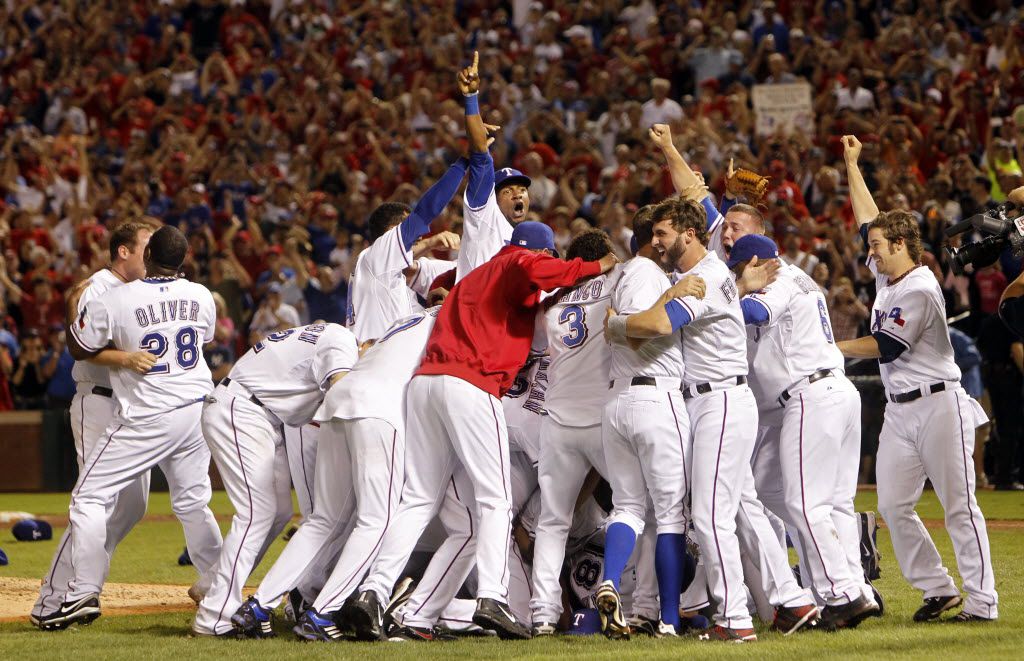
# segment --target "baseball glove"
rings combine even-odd
[[[755,205],[764,197],[768,190],[769,183],[769,179],[750,170],[742,168],[737,168],[732,177],[727,180],[727,188],[732,195],[745,197],[749,203]]]

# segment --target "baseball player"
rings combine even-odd
[[[201,603],[192,627],[200,635],[228,635],[236,628],[250,637],[272,637],[270,619],[263,620],[258,604],[242,604],[242,588],[269,542],[286,526],[292,515],[290,476],[282,425],[300,428],[311,420],[329,387],[353,367],[359,354],[354,335],[338,324],[313,324],[271,333],[242,356],[212,394],[202,412],[203,431],[227,491],[236,511],[222,549],[213,584]]]
[[[747,327],[747,347],[750,360],[750,386],[761,409],[784,407],[780,442],[772,447],[781,470],[786,519],[808,543],[801,550],[802,565],[817,594],[824,598],[823,626],[851,628],[880,611],[866,582],[859,555],[859,523],[854,508],[860,449],[860,397],[854,386],[845,378],[843,357],[835,345],[825,299],[819,287],[798,267],[782,265],[775,281],[740,301]],[[777,259],[779,249],[769,237],[751,233],[736,240],[727,264],[740,277],[749,264]]]
[[[456,283],[478,266],[487,261],[508,244],[514,226],[526,219],[530,203],[528,189],[532,181],[520,171],[512,168],[503,168],[495,173],[493,160],[488,149],[487,128],[480,116],[479,95],[478,53],[474,52],[473,63],[458,74],[458,86],[464,97],[467,134],[470,140],[469,175],[463,206],[463,234],[457,262]]]
[[[425,193],[411,210],[407,205],[396,202],[386,202],[371,212],[368,221],[368,236],[370,244],[357,258],[350,277],[348,326],[361,342],[380,337],[396,319],[406,317],[420,309],[413,293],[407,285],[406,273],[420,255],[434,248],[459,249],[459,237],[451,232],[442,232],[425,241],[416,243],[422,235],[430,231],[430,223],[446,207],[464,178],[468,163],[467,159],[461,158],[450,166],[443,176]]]
[[[601,416],[606,399],[610,351],[604,339],[602,322],[621,269],[617,269],[556,293],[547,302],[545,316],[551,365],[549,372],[550,386],[545,398],[548,416],[542,421],[539,459],[540,511],[537,521],[533,558],[532,632],[534,636],[553,635],[562,612],[560,579],[567,540],[578,496],[588,474],[592,469],[603,475],[608,475],[600,431]],[[580,258],[593,261],[612,253],[611,243],[604,231],[592,230],[575,237],[567,252],[566,259]]]
[[[533,335],[535,314],[541,293],[611,269],[615,262],[612,256],[599,262],[563,261],[541,254],[554,249],[553,232],[541,223],[521,223],[513,233],[511,244],[456,285],[442,307],[417,375],[410,383],[408,393],[409,428],[418,432],[407,440],[406,466],[417,466],[416,472],[409,471],[399,510],[381,545],[381,552],[357,599],[369,613],[378,613],[421,533],[439,508],[457,462],[468,472],[476,501],[479,526],[476,560],[479,582],[474,623],[507,638],[529,638],[529,630],[517,622],[508,611],[508,547],[512,513],[507,430],[498,398],[508,390],[527,356]]]
[[[933,620],[962,603],[964,609],[953,619],[960,622],[989,621],[998,618],[998,603],[985,520],[975,498],[975,474],[972,462],[975,428],[988,421],[979,404],[963,390],[948,334],[942,290],[931,271],[920,263],[922,250],[919,226],[911,214],[901,211],[879,212],[856,165],[862,144],[853,136],[843,136],[854,211],[868,250],[869,265],[876,273],[877,292],[872,311],[871,335],[837,344],[844,357],[878,359],[887,401],[876,464],[879,510],[889,527],[896,557],[906,579],[924,594],[924,603],[914,616],[915,621]],[[914,508],[926,479],[930,480],[944,508],[946,528],[952,541],[967,598],[964,602]]]
[[[212,295],[205,287],[176,277],[189,247],[185,236],[173,226],[164,226],[152,234],[145,252],[146,278],[117,287],[88,302],[68,336],[68,348],[77,360],[85,360],[110,344],[121,350],[146,349],[158,359],[144,375],[123,369],[111,372],[111,383],[119,411],[85,460],[84,468],[73,491],[70,512],[74,574],[60,608],[41,621],[55,624],[91,621],[100,615],[99,595],[105,578],[108,557],[105,548],[109,507],[119,491],[158,464],[170,485],[172,508],[184,528],[189,555],[202,577],[208,576],[220,554],[221,534],[208,504],[211,494],[208,472],[210,455],[200,428],[201,403],[212,388],[210,372],[202,355],[202,345],[213,340],[216,312]]]
[[[70,409],[72,433],[80,472],[85,458],[91,451],[114,416],[116,408],[110,383],[110,369],[129,369],[144,374],[157,359],[147,351],[124,352],[114,349],[105,349],[91,359],[75,363],[72,374],[76,384],[76,392]],[[109,290],[145,276],[144,252],[152,232],[151,226],[128,221],[111,233],[109,244],[111,266],[96,272],[68,296],[67,329],[76,321],[87,303]],[[105,547],[108,564],[115,547],[144,515],[147,505],[149,489],[149,476],[147,472],[115,496],[109,516]],[[73,573],[71,531],[70,525],[60,540],[49,570],[43,579],[39,595],[29,619],[37,626],[51,613],[59,608]],[[53,624],[62,629],[67,624]]]

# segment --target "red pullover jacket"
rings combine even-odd
[[[456,285],[444,302],[427,345],[423,360],[416,375],[448,375],[462,379],[499,398],[510,388],[516,375],[526,361],[534,334],[536,314],[542,292],[574,284],[581,279],[601,273],[601,264],[577,259],[566,261],[516,246],[506,246],[489,261],[473,270]]]

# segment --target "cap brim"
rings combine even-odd
[[[511,176],[503,180],[499,183],[495,185],[495,192],[496,192],[508,186],[518,184],[528,188],[532,184],[532,180],[528,177],[524,175],[518,175],[514,176]]]

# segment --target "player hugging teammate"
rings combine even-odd
[[[862,563],[862,543],[874,547],[854,508],[860,437],[860,398],[844,372],[843,356],[879,359],[888,402],[878,458],[878,496],[901,570],[925,598],[914,620],[931,620],[962,602],[913,506],[928,478],[944,504],[967,599],[956,621],[995,620],[997,602],[984,519],[974,498],[973,431],[986,417],[959,385],[937,282],[920,264],[919,230],[909,214],[877,211],[856,165],[859,142],[844,137],[854,207],[878,282],[871,336],[836,344],[822,291],[799,269],[782,263],[758,208],[728,198],[720,211],[676,148],[667,125],[651,126],[650,139],[666,160],[678,195],[638,210],[633,220],[633,257],[620,264],[604,231],[585,231],[559,256],[551,229],[529,219],[529,178],[513,168],[496,169],[488,148],[495,130],[481,121],[478,57],[456,79],[464,104],[468,150],[413,207],[385,202],[369,216],[370,245],[358,258],[351,277],[349,327],[318,323],[270,334],[245,354],[215,388],[201,355],[212,334],[213,306],[208,290],[177,277],[188,244],[176,229],[127,226],[111,240],[111,268],[97,273],[70,305],[70,348],[78,363],[82,474],[72,496],[71,524],[44,584],[32,620],[48,631],[95,620],[110,553],[144,511],[148,469],[159,464],[171,482],[172,500],[200,576],[190,593],[200,606],[191,629],[204,637],[274,637],[274,611],[282,602],[300,640],[431,641],[491,632],[506,640],[600,631],[615,639],[638,635],[743,643],[757,641],[754,616],[782,635],[813,629],[851,629],[884,611]],[[301,483],[309,494],[303,523],[251,597],[241,588],[291,514],[290,483]],[[208,506],[211,455],[237,512],[222,543]],[[461,233],[422,238],[468,176]],[[732,174],[729,183],[756,196],[765,188],[753,173]],[[456,261],[430,260],[425,253],[439,247],[459,251]],[[787,537],[799,555],[799,580],[788,564]],[[295,436],[315,451],[288,451]]]

